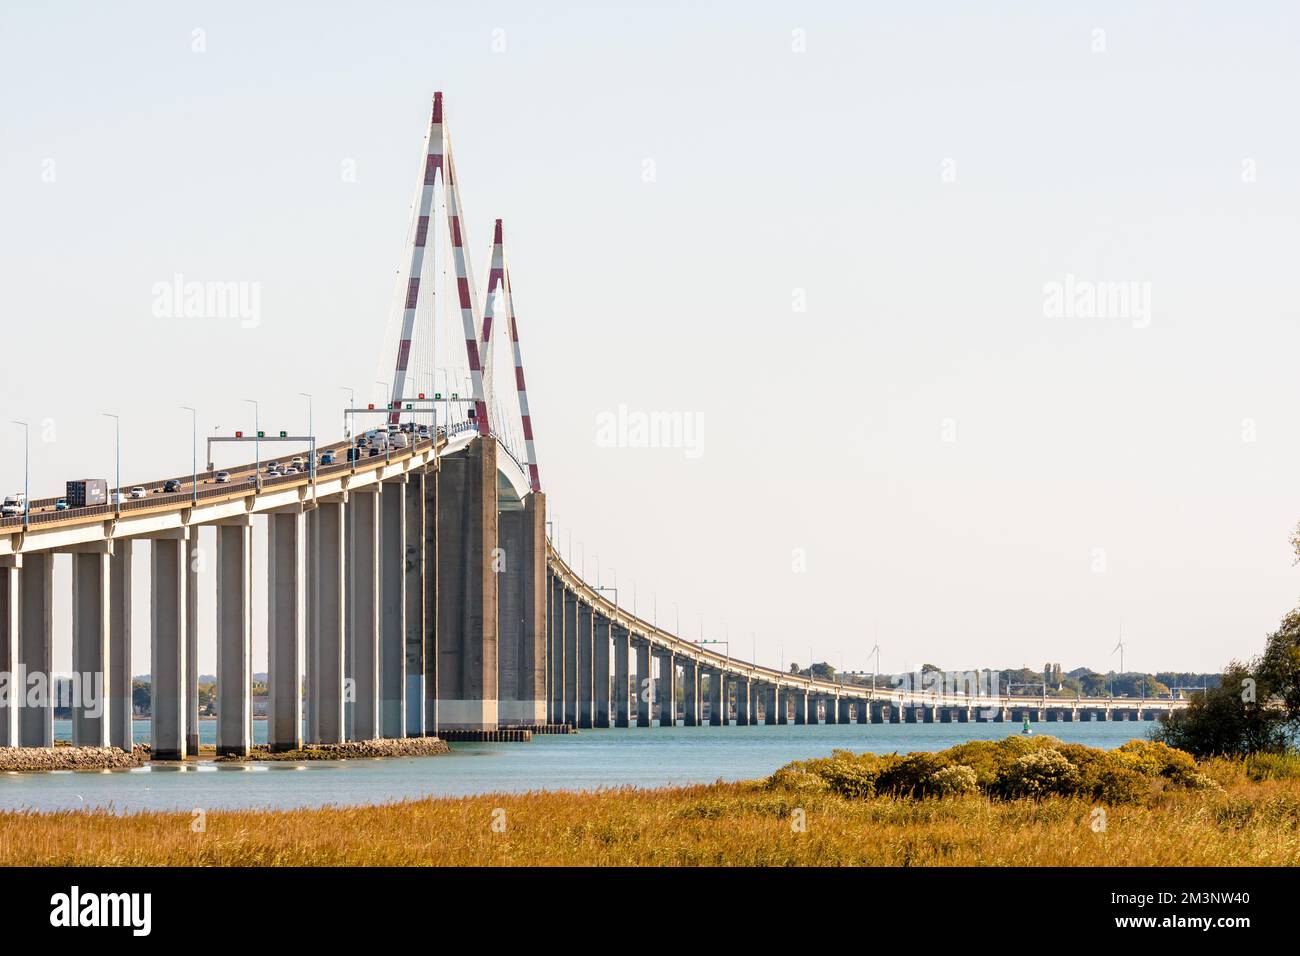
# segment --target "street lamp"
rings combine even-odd
[[[244,399],[245,402],[253,405],[255,412],[255,427],[254,431],[255,437],[255,487],[260,490],[262,479],[261,475],[260,456],[260,408],[258,400]]]
[[[349,392],[349,409],[356,407],[355,402],[355,391],[352,387],[344,386],[340,390],[345,390]],[[351,430],[349,426],[349,416],[345,412],[344,421],[344,435],[346,439],[351,439]]]
[[[181,406],[182,409],[190,411],[192,416],[192,502],[194,506],[197,506],[198,491],[197,486],[197,412],[195,408],[188,406]]]
[[[25,531],[29,523],[29,456],[30,444],[28,423],[16,420],[12,423],[24,427],[25,438],[24,461],[24,491],[23,522]]]
[[[312,397],[310,393],[300,392],[299,395],[307,399],[308,409],[308,417],[309,423],[307,433],[310,438],[314,439],[312,404]],[[314,480],[315,476],[316,460],[316,455],[313,453],[309,453],[309,476]]]
[[[113,413],[101,413],[105,417],[109,417],[115,420],[116,469],[116,473],[115,480],[116,484],[114,501],[115,509],[120,511],[121,501],[120,456],[120,416]]]

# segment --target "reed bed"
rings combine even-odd
[[[981,794],[922,800],[890,797],[848,798],[832,792],[789,792],[764,781],[656,790],[624,789],[425,799],[380,806],[280,811],[210,811],[199,833],[190,813],[142,813],[125,817],[101,811],[0,813],[0,865],[330,866],[334,865],[543,866],[912,866],[953,865],[1076,866],[1295,865],[1300,862],[1300,779],[1255,779],[1226,763],[1215,775],[1223,784],[1214,790],[1165,790],[1140,803],[1105,807],[1104,830],[1097,830],[1096,804],[1080,798],[996,800]]]

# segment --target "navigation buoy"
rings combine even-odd
[[[1033,731],[1030,726],[1029,718],[1025,716],[1022,729],[1022,735],[1032,735]]]

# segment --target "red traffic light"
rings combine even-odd
[[[243,432],[241,431],[236,431],[234,437],[238,438],[242,438],[243,436]]]
[[[369,403],[367,407],[369,411],[370,410],[374,410],[375,407],[373,403]]]

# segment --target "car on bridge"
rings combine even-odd
[[[231,478],[230,473],[224,470],[219,472],[215,476],[215,481],[218,483],[229,483]]]
[[[69,510],[69,504],[66,497],[61,497],[56,500],[54,507],[54,511],[62,511]]]
[[[6,496],[0,506],[0,516],[19,516],[23,514],[26,500],[25,494],[18,493],[17,494]]]
[[[135,486],[130,489],[130,498],[135,499],[142,499],[146,497],[146,490],[141,486]]]
[[[173,493],[181,491],[181,482],[177,479],[169,479],[164,484],[162,491],[164,493]]]
[[[319,458],[319,465],[324,466],[335,464],[335,456],[332,451],[328,451],[321,454]]]

